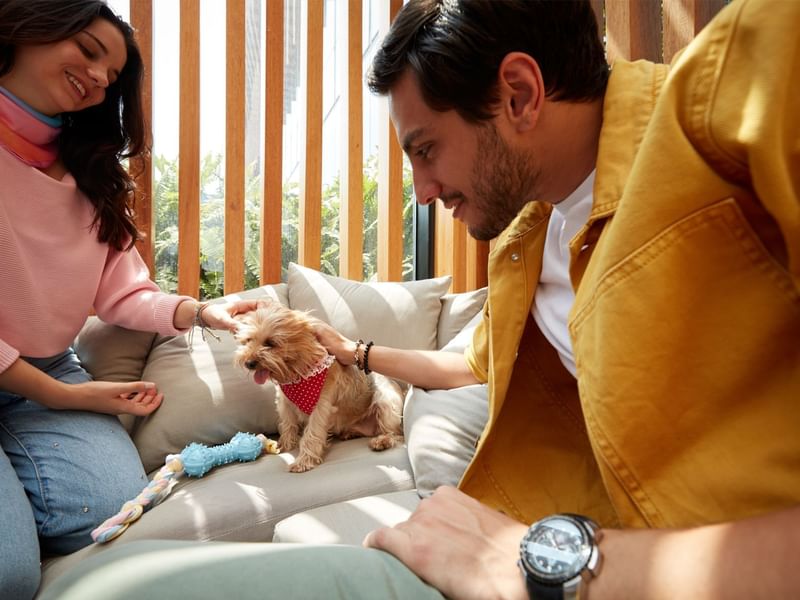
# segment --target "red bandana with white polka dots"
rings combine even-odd
[[[330,365],[334,362],[335,357],[331,355],[327,355],[320,363],[318,363],[309,375],[292,382],[280,384],[280,387],[285,396],[299,408],[299,409],[309,416],[318,402]]]

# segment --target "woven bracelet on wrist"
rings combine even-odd
[[[202,318],[202,312],[208,305],[208,303],[198,302],[189,334],[188,339],[188,347],[190,352],[193,351],[193,343],[195,327],[201,328],[201,336],[204,342],[207,340],[205,336],[206,332],[219,342],[222,339],[214,333],[205,323]]]
[[[370,349],[373,345],[373,341],[369,341],[365,346],[363,363],[363,369],[366,375],[371,374],[368,364],[368,357]]]
[[[356,343],[356,347],[354,353],[354,364],[358,369],[363,370],[363,368],[359,354],[359,349],[364,343],[363,339],[359,339]]]

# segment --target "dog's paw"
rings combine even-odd
[[[382,451],[394,447],[403,441],[403,438],[390,433],[386,433],[377,436],[370,439],[369,444],[370,448],[375,451]]]
[[[322,461],[317,460],[310,456],[301,454],[289,468],[289,472],[300,473],[308,471],[319,465]]]

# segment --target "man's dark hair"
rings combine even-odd
[[[133,179],[121,163],[122,159],[134,157],[148,151],[141,95],[144,66],[132,28],[110,9],[103,0],[0,0],[0,77],[13,70],[17,46],[45,44],[61,41],[77,34],[97,18],[106,19],[122,33],[127,51],[127,60],[117,80],[107,88],[104,101],[100,104],[77,112],[63,114],[63,125],[59,140],[59,155],[66,168],[95,207],[95,223],[98,228],[98,240],[120,250],[132,247],[139,235],[133,217]]]
[[[497,74],[502,60],[509,52],[524,52],[536,60],[542,73],[547,97],[553,100],[580,102],[601,98],[605,90],[609,71],[594,12],[588,0],[410,0],[400,11],[375,56],[368,77],[368,85],[374,93],[386,96],[408,68],[416,77],[426,103],[436,111],[455,109],[469,122],[491,119],[497,99]]]

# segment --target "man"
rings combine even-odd
[[[800,555],[800,215],[800,85],[797,78],[799,3],[738,0],[724,10],[672,66],[618,62],[609,76],[589,2],[413,0],[403,7],[374,61],[370,82],[376,92],[388,95],[397,136],[411,160],[418,202],[442,201],[480,239],[498,238],[489,261],[489,294],[484,319],[464,357],[370,347],[369,368],[425,386],[443,388],[485,380],[491,393],[489,422],[459,489],[441,488],[403,524],[370,533],[364,545],[389,552],[407,567],[363,549],[303,550],[319,569],[309,579],[345,597],[416,597],[489,598],[685,598],[788,597],[800,591],[794,557]],[[364,348],[328,330],[321,336],[340,361],[365,363]],[[277,546],[260,556],[272,575],[287,571],[286,550]]]

